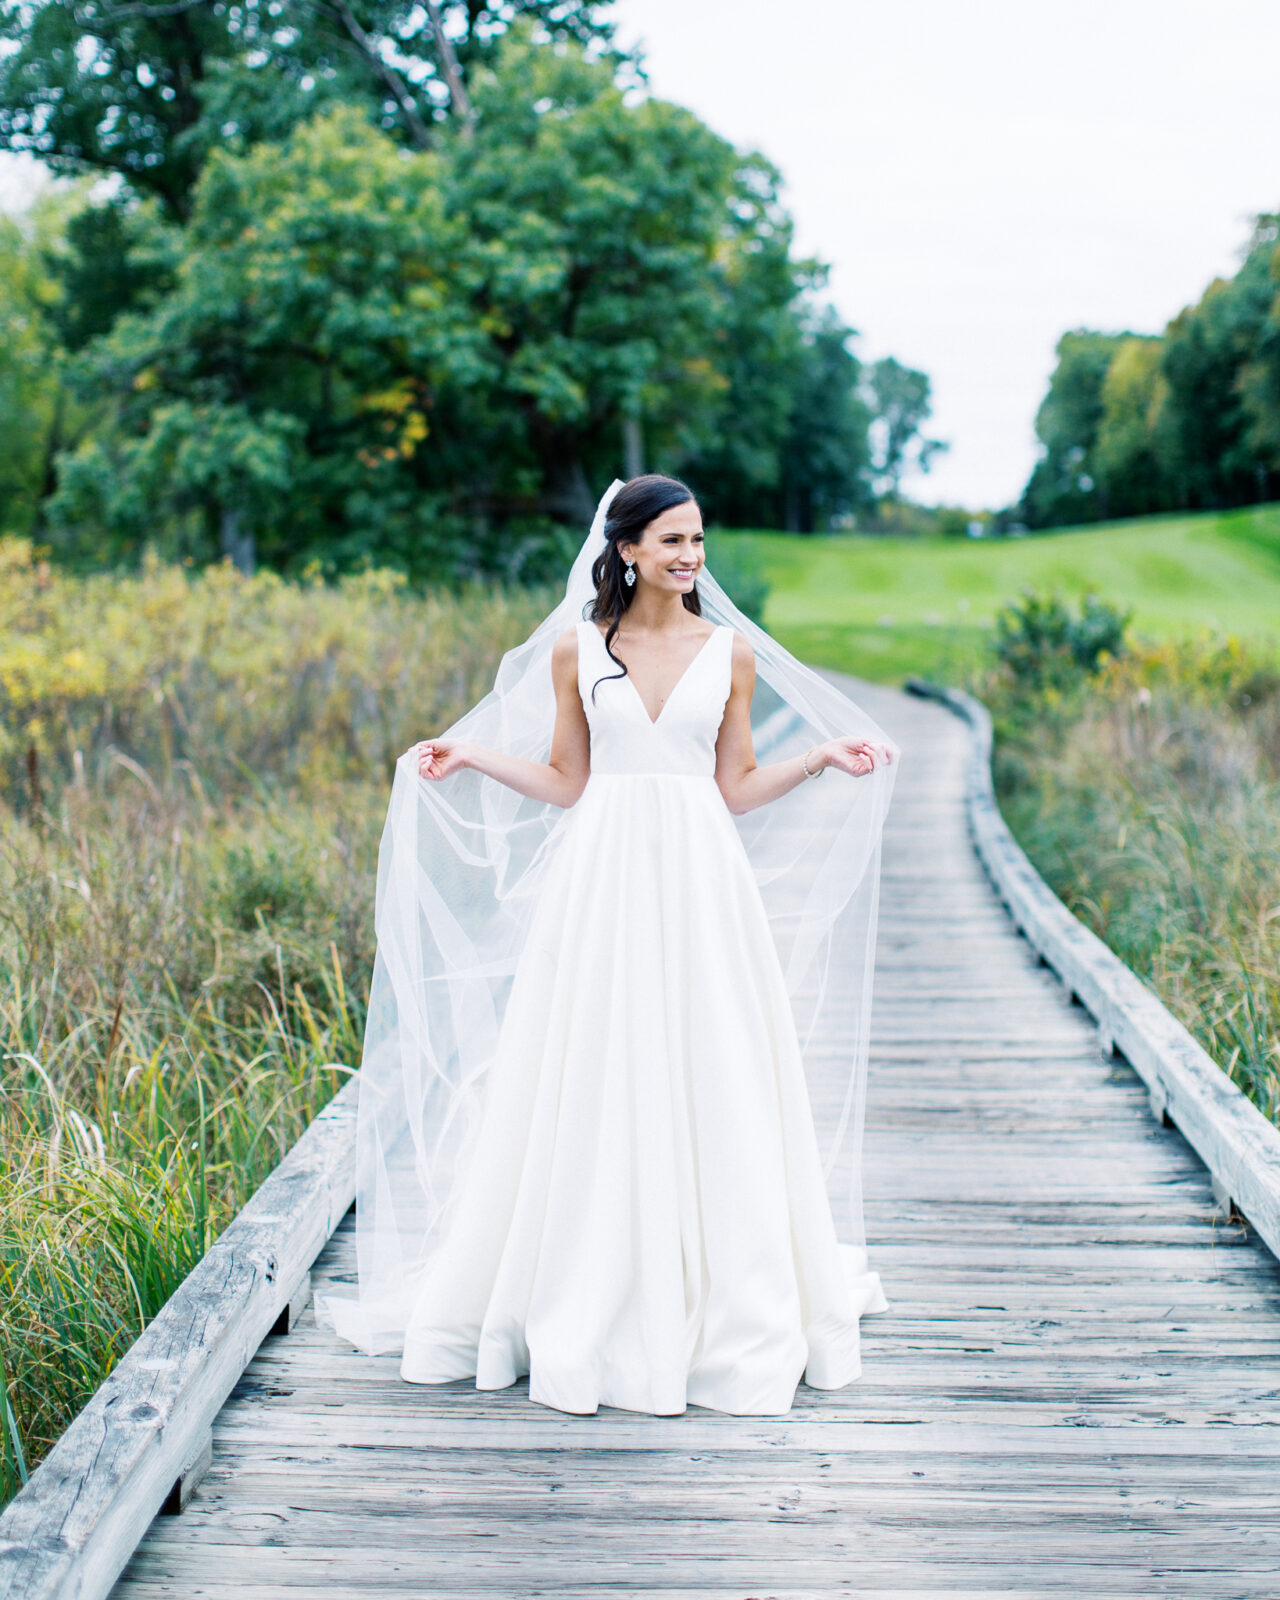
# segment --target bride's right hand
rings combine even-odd
[[[420,741],[412,747],[417,758],[418,776],[431,781],[437,781],[463,769],[466,765],[465,753],[467,749],[462,742],[436,739]]]

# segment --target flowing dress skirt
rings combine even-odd
[[[512,986],[476,1142],[448,1228],[421,1281],[406,1336],[400,1375],[418,1384],[475,1376],[478,1389],[500,1389],[528,1372],[531,1399],[564,1411],[591,1414],[602,1404],[655,1414],[676,1414],[693,1404],[742,1415],[785,1415],[801,1378],[817,1388],[840,1388],[860,1375],[858,1317],[887,1307],[861,1252],[838,1243],[820,1161],[792,1012],[763,904],[734,822],[711,776],[592,775],[547,871]]]

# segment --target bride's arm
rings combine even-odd
[[[560,635],[552,649],[552,674],[556,700],[556,717],[548,763],[541,763],[499,752],[474,743],[440,739],[421,741],[417,747],[419,775],[434,782],[464,768],[474,769],[532,799],[564,807],[572,806],[582,794],[589,772],[589,730],[577,685],[577,638],[572,627]]]
[[[884,745],[867,740],[837,739],[819,744],[796,756],[761,767],[756,764],[750,721],[750,711],[756,675],[754,654],[746,637],[735,632],[732,662],[732,686],[719,732],[716,749],[716,781],[730,811],[739,815],[781,797],[809,779],[803,767],[807,760],[810,775],[829,765],[857,777],[891,761],[891,751]]]

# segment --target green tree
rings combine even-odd
[[[891,356],[874,363],[866,373],[866,390],[871,413],[872,469],[879,492],[892,502],[900,498],[901,477],[911,468],[928,473],[934,456],[948,448],[943,442],[925,438],[921,429],[931,414],[930,380],[925,373],[906,367]]]
[[[92,205],[85,200],[66,217],[65,227],[48,241],[44,251],[44,266],[58,288],[49,313],[64,348],[75,352],[111,328],[122,311],[148,308],[173,287],[180,242],[174,228],[166,224],[155,202],[138,202],[128,195],[118,195]]]
[[[1158,337],[1073,330],[1058,343],[1058,361],[1036,423],[1043,450],[1022,498],[1022,516],[1035,527],[1176,508],[1217,509],[1256,502],[1280,495],[1280,215],[1259,215],[1239,271],[1230,279],[1214,279],[1197,303],[1182,310]]]
[[[787,433],[783,448],[781,526],[790,531],[807,532],[830,528],[834,518],[870,509],[874,503],[869,427],[872,415],[863,394],[862,365],[848,344],[855,335],[830,305],[813,307],[802,325],[802,357],[792,394]]]
[[[1057,362],[1034,424],[1042,450],[1023,495],[1022,510],[1026,522],[1036,528],[1097,519],[1108,514],[1105,491],[1099,487],[1094,451],[1104,411],[1103,388],[1115,351],[1131,334],[1105,334],[1083,328],[1064,333],[1056,348]]]
[[[1177,315],[1165,331],[1163,372],[1168,385],[1168,401],[1162,408],[1159,445],[1175,505],[1196,509],[1226,508],[1267,498],[1278,462],[1266,455],[1267,418],[1266,385],[1258,381],[1269,351],[1274,352],[1277,284],[1273,271],[1275,252],[1274,219],[1259,218],[1254,238],[1238,273],[1231,280],[1214,279],[1198,303]]]
[[[533,579],[561,564],[567,524],[588,519],[601,481],[644,465],[688,476],[714,518],[811,529],[870,500],[873,470],[895,490],[908,459],[928,467],[928,378],[887,360],[868,378],[849,346],[854,334],[817,296],[828,269],[796,258],[778,171],[759,152],[738,150],[681,107],[630,94],[626,66],[595,6],[569,1],[415,9],[385,0],[301,0],[282,11],[209,0],[0,1],[12,48],[0,57],[0,135],[68,170],[112,170],[128,180],[111,198],[78,210],[40,258],[52,290],[44,313],[94,431],[48,429],[39,490],[65,560],[134,560],[146,543],[174,556],[343,571],[373,558],[430,577],[488,572]],[[868,395],[876,394],[883,451],[871,463]],[[421,127],[384,69],[412,91]]]
[[[66,549],[104,525],[120,557],[163,534],[172,555],[225,553],[287,569],[317,559],[337,571],[374,556],[420,576],[487,571],[529,576],[559,523],[589,519],[596,486],[619,469],[627,424],[642,423],[645,449],[660,466],[680,462],[735,419],[723,411],[754,337],[761,390],[751,425],[776,453],[787,436],[793,401],[786,363],[802,345],[793,303],[809,268],[789,260],[790,223],[777,202],[777,175],[760,157],[744,156],[682,108],[651,99],[629,104],[608,66],[576,46],[543,47],[527,22],[510,31],[492,61],[472,74],[473,131],[453,130],[432,151],[406,151],[353,107],[312,119],[279,143],[212,154],[197,185],[170,290],[124,314],[80,356],[85,394],[110,397],[112,424],[65,462],[56,508]]]
[[[62,324],[66,293],[50,262],[85,201],[81,193],[56,190],[43,196],[27,217],[17,220],[0,216],[0,418],[0,533],[28,534],[40,530],[43,503],[55,486],[58,453],[82,434],[89,419],[65,380],[66,352]]]
[[[573,48],[558,52],[537,48],[524,30],[516,30],[494,64],[475,75],[476,136],[453,145],[449,213],[465,221],[475,282],[467,293],[490,333],[488,381],[459,395],[450,413],[474,503],[485,516],[505,516],[523,505],[578,524],[589,517],[595,501],[587,485],[617,470],[626,421],[641,422],[647,457],[663,462],[682,449],[726,387],[717,342],[733,312],[732,293],[751,274],[743,256],[756,249],[775,256],[770,208],[754,191],[762,169],[682,108],[651,98],[629,105],[608,68]]]
[[[0,432],[0,533],[28,533],[38,505],[43,474],[42,462],[56,404],[57,384],[49,371],[51,332],[46,315],[53,287],[40,272],[31,242],[15,220],[0,217],[0,413],[6,420]]]
[[[1130,336],[1117,345],[1105,375],[1101,392],[1102,412],[1090,461],[1097,478],[1099,502],[1106,504],[1112,516],[1144,515],[1170,508],[1170,489],[1157,444],[1163,409],[1168,399],[1168,385],[1163,373],[1164,345],[1159,336]]]
[[[423,5],[416,0],[289,0],[288,5],[207,0],[0,0],[0,148],[30,151],[59,173],[117,173],[136,193],[157,196],[172,219],[187,220],[198,176],[212,149],[282,138],[299,122],[339,103],[359,105],[376,126],[415,149],[430,146],[437,127],[459,112],[470,115],[466,85],[474,69],[491,59],[507,29],[518,19],[530,20],[548,41],[574,41],[606,54],[618,70],[638,70],[633,57],[612,47],[613,26],[589,0],[509,0],[491,5],[465,0]]]
[[[363,549],[389,549],[412,568],[431,564],[439,504],[415,495],[411,461],[430,430],[428,415],[435,390],[466,363],[482,336],[447,282],[462,230],[446,221],[439,181],[441,157],[427,153],[403,161],[397,146],[356,111],[339,109],[299,128],[282,146],[262,145],[241,156],[215,152],[202,176],[172,290],[149,311],[129,311],[84,352],[79,370],[87,392],[111,396],[114,423],[63,462],[62,485],[52,508],[70,539],[79,527],[106,527],[118,557],[167,531],[169,555],[205,557],[219,548],[249,568],[259,556],[284,567],[316,546],[340,562],[359,553],[340,547],[356,528]]]
[[[793,223],[780,201],[781,175],[762,155],[753,152],[737,169],[723,244],[713,247],[710,279],[715,291],[714,321],[701,360],[709,381],[704,405],[685,418],[678,434],[646,464],[674,472],[695,486],[707,518],[728,525],[776,525],[780,516],[781,454],[787,432],[793,392],[804,362],[797,298],[821,282],[826,271],[818,261],[792,259]]]
[[[1248,443],[1266,475],[1265,498],[1280,496],[1280,213],[1257,217],[1251,253],[1265,260],[1275,291],[1253,353],[1242,369],[1240,381],[1244,409],[1248,419]]]
[[[708,440],[673,463],[672,469],[695,484],[706,516],[729,526],[777,527],[806,532],[829,527],[833,516],[871,504],[867,408],[860,392],[862,367],[849,345],[855,335],[831,306],[817,299],[814,292],[826,283],[826,268],[814,261],[793,262],[782,252],[769,273],[762,253],[744,253],[739,277],[731,286],[727,335],[720,335],[718,364],[728,379],[719,403],[707,416]]]

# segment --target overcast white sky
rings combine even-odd
[[[1033,421],[1061,331],[1073,326],[1158,331],[1216,275],[1234,271],[1254,212],[1280,209],[1280,0],[765,0],[618,0],[621,40],[644,39],[652,93],[687,105],[734,143],[761,148],[783,171],[801,250],[831,262],[830,296],[863,336],[855,348],[869,359],[888,353],[931,374],[935,399],[934,431],[952,447],[911,490],[918,498],[996,507],[1017,497],[1034,459]]]
[[[862,337],[856,347],[867,360],[890,353],[932,375],[935,399],[933,431],[952,447],[911,490],[918,498],[996,507],[1017,497],[1034,457],[1033,421],[1061,331],[1076,325],[1155,332],[1216,275],[1233,272],[1254,211],[1280,209],[1280,0],[865,0],[616,0],[622,41],[644,40],[652,92],[688,106],[734,143],[761,148],[784,172],[800,250],[832,263],[830,295]],[[30,166],[0,155],[0,206],[13,207],[31,192]]]

